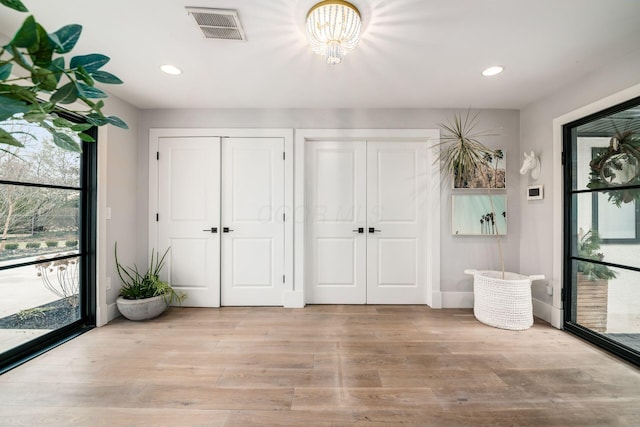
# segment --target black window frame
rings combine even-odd
[[[564,313],[563,326],[565,330],[582,338],[627,361],[640,367],[640,352],[622,344],[600,333],[591,330],[573,321],[576,295],[574,295],[573,278],[576,274],[574,261],[582,261],[639,272],[640,268],[608,262],[602,260],[588,259],[575,256],[577,243],[572,239],[572,226],[578,217],[574,198],[580,194],[591,193],[595,199],[598,193],[613,189],[640,189],[640,185],[627,185],[615,186],[604,189],[582,189],[575,185],[576,172],[573,168],[573,140],[578,137],[576,129],[582,125],[640,105],[640,97],[636,97],[563,125],[562,129],[563,197],[563,281],[562,300]],[[584,136],[607,136],[605,135],[580,135]],[[639,208],[636,203],[636,213]]]
[[[98,134],[96,126],[84,132],[92,137],[97,142],[82,142],[82,146],[79,187],[67,187],[54,185],[17,183],[12,181],[0,180],[0,184],[40,187],[40,188],[69,189],[80,191],[79,234],[79,251],[76,255],[80,261],[79,293],[80,303],[80,318],[73,322],[15,347],[0,354],[0,374],[5,372],[91,329],[96,326],[96,280],[97,216],[97,154]],[[57,115],[76,123],[87,123],[83,116],[61,111]],[[36,264],[38,261],[23,263],[17,263],[0,269],[4,270]],[[63,255],[52,259],[62,259],[70,257]]]

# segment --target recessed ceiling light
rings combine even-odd
[[[493,76],[501,73],[504,69],[502,66],[492,66],[482,71],[482,75],[485,76]]]
[[[166,64],[160,67],[162,71],[168,74],[173,75],[180,75],[182,72],[182,70],[174,65]]]

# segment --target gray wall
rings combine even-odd
[[[111,95],[106,101],[105,115],[118,115],[128,124],[129,130],[120,129],[113,126],[108,126],[105,139],[99,139],[98,144],[106,144],[106,159],[99,159],[99,165],[106,166],[106,171],[98,171],[106,174],[106,200],[99,200],[99,206],[105,206],[111,208],[111,219],[107,220],[101,219],[103,223],[98,227],[106,227],[106,241],[104,246],[105,254],[100,261],[106,263],[104,271],[105,277],[99,277],[99,292],[106,292],[106,303],[111,304],[115,303],[120,285],[118,277],[116,273],[114,255],[114,244],[118,242],[119,257],[122,263],[128,265],[135,263],[144,266],[147,260],[146,255],[138,253],[137,240],[137,230],[142,226],[136,223],[138,210],[138,145],[140,138],[138,122],[140,113],[135,107]],[[104,279],[111,276],[112,284],[111,290],[107,290]]]
[[[138,231],[138,259],[147,253],[148,231],[147,213],[148,205],[148,133],[150,128],[338,128],[394,129],[437,128],[438,124],[451,118],[455,112],[466,114],[466,110],[422,109],[365,109],[361,110],[331,109],[217,109],[213,110],[146,110],[141,113],[140,138],[138,149]],[[441,289],[445,292],[472,292],[472,278],[463,274],[464,268],[499,268],[495,239],[488,237],[451,237],[451,194],[448,184],[443,184],[441,195]],[[520,201],[518,197],[519,183],[519,112],[514,110],[481,110],[478,130],[495,130],[498,136],[487,138],[485,142],[491,147],[502,148],[507,152],[508,207],[509,211],[508,234],[503,240],[506,268],[511,271],[517,271],[519,267]]]
[[[545,187],[545,199],[540,201],[527,201],[525,195],[526,186],[531,184],[530,178],[523,178],[520,183],[520,204],[522,208],[520,238],[520,271],[526,274],[545,274],[548,278],[552,277],[552,250],[553,186],[552,156],[553,138],[553,120],[556,118],[625,89],[640,83],[640,49],[612,62],[608,66],[581,79],[551,96],[536,102],[522,109],[520,115],[520,145],[522,150],[530,151],[534,150],[540,157],[542,164],[541,176],[537,183],[542,183]],[[552,298],[546,294],[543,283],[536,283],[533,288],[533,297],[552,305]]]

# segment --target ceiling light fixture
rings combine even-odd
[[[504,69],[502,66],[492,66],[482,71],[482,75],[485,76],[494,76],[501,73]]]
[[[179,68],[173,65],[169,64],[165,64],[160,67],[161,70],[166,73],[172,75],[178,75],[182,74],[182,70]]]
[[[359,10],[353,4],[340,0],[326,0],[318,3],[309,10],[306,19],[306,35],[312,50],[318,54],[325,56],[328,64],[339,64],[343,57],[356,46],[360,38],[361,24],[361,18]]]

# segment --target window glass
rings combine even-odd
[[[37,131],[37,128],[24,128],[33,136],[18,138],[24,145],[24,147],[13,147],[3,146],[4,151],[0,151],[0,180],[28,183],[40,183],[50,185],[80,188],[80,153],[63,150],[51,143],[51,137],[47,132]],[[7,130],[17,127],[5,125],[0,124],[0,128]]]
[[[636,99],[577,121],[565,127],[564,151],[570,153],[570,161],[565,167],[565,182],[570,184],[570,191],[565,195],[566,223],[565,243],[570,257],[565,264],[565,283],[571,283],[570,291],[565,293],[566,327],[632,361],[640,362],[640,263],[640,99]],[[615,344],[624,345],[623,350]]]
[[[92,284],[84,278],[94,275],[92,264],[95,249],[90,248],[93,223],[95,174],[89,173],[95,169],[96,144],[84,144],[83,153],[66,151],[54,145],[49,134],[33,125],[13,120],[0,123],[0,128],[17,135],[24,148],[0,144],[0,296],[0,370],[75,332],[82,330],[84,326],[93,324],[93,303],[86,300]]]

